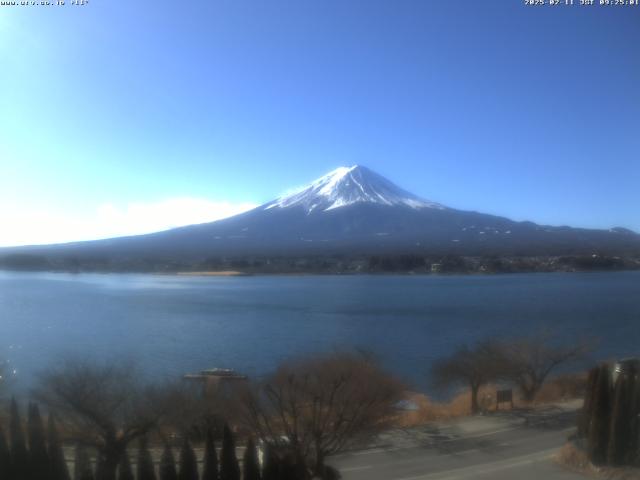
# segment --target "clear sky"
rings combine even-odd
[[[54,242],[142,232],[217,218],[266,201],[342,165],[364,164],[420,196],[450,206],[557,225],[640,228],[640,6],[525,6],[523,0],[231,0],[153,1],[91,0],[83,7],[66,2],[65,6],[0,6],[0,245]]]

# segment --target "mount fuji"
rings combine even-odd
[[[431,208],[444,209],[445,207],[436,203],[424,200],[402,189],[383,177],[365,167],[356,165],[351,167],[341,167],[320,178],[309,185],[293,193],[266,204],[263,209],[301,207],[305,209],[308,214],[316,210],[325,212],[334,209],[360,203],[365,203],[390,206],[404,206],[416,209],[425,208]]]
[[[88,259],[101,259],[107,262],[130,262],[137,259],[153,259],[158,262],[198,262],[210,258],[232,258],[266,256],[408,254],[509,255],[553,255],[601,253],[619,255],[640,253],[640,235],[622,228],[600,230],[539,225],[531,222],[517,222],[503,217],[454,209],[409,193],[363,165],[339,168],[301,188],[247,212],[215,222],[190,226],[144,235],[58,245],[0,249],[0,257],[4,254],[26,253],[43,256],[50,260],[72,257],[81,263]]]

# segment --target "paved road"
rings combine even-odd
[[[457,480],[461,479],[576,480],[585,478],[579,475],[565,470],[555,464],[552,457],[574,429],[576,414],[575,409],[552,407],[542,411],[493,414],[485,417],[475,417],[450,423],[391,432],[382,437],[377,447],[334,457],[330,463],[337,467],[343,475],[344,480]]]

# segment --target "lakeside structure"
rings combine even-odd
[[[238,382],[247,382],[248,376],[237,373],[234,369],[220,368],[212,368],[203,370],[198,373],[185,374],[183,378],[188,381],[199,382],[202,386],[203,394],[207,395],[213,393],[229,388]]]

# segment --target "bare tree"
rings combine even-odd
[[[162,393],[157,400],[161,402],[160,409],[165,413],[160,426],[161,432],[166,436],[177,432],[184,436],[195,433],[203,437],[216,412],[213,403],[203,395],[202,390],[198,385],[181,380],[173,382],[169,382],[158,388]]]
[[[479,411],[478,394],[480,388],[488,383],[499,379],[502,374],[505,362],[501,347],[494,341],[482,341],[473,347],[461,346],[450,356],[439,360],[434,363],[431,369],[433,381],[436,386],[442,388],[461,384],[469,387],[471,394],[471,411],[474,415]]]
[[[348,352],[323,355],[283,364],[276,372],[263,382],[246,389],[241,393],[242,417],[247,427],[269,445],[284,456],[294,459],[298,466],[309,470],[315,475],[325,479],[329,474],[329,467],[324,466],[326,457],[341,451],[357,441],[372,435],[384,428],[393,415],[395,406],[403,397],[404,388],[397,380],[380,368],[373,359],[364,355]]]
[[[0,360],[0,400],[4,398],[10,391],[12,381],[15,379],[15,372],[8,361]]]
[[[69,360],[41,375],[39,388],[35,392],[36,397],[56,413],[72,439],[81,444],[95,448],[98,452],[104,480],[115,480],[117,466],[125,450],[132,440],[144,435],[157,425],[163,413],[158,406],[163,403],[156,401],[160,393],[149,387],[144,387],[131,363],[119,362],[103,364]]]
[[[6,365],[4,362],[0,361],[0,400],[3,400],[7,392],[8,383],[7,376],[7,372]]]
[[[562,366],[585,358],[592,349],[591,343],[585,340],[577,340],[571,344],[561,343],[549,331],[544,331],[531,336],[501,341],[500,346],[504,360],[504,368],[503,376],[513,381],[518,387],[524,401],[533,401],[546,380],[552,372]]]

